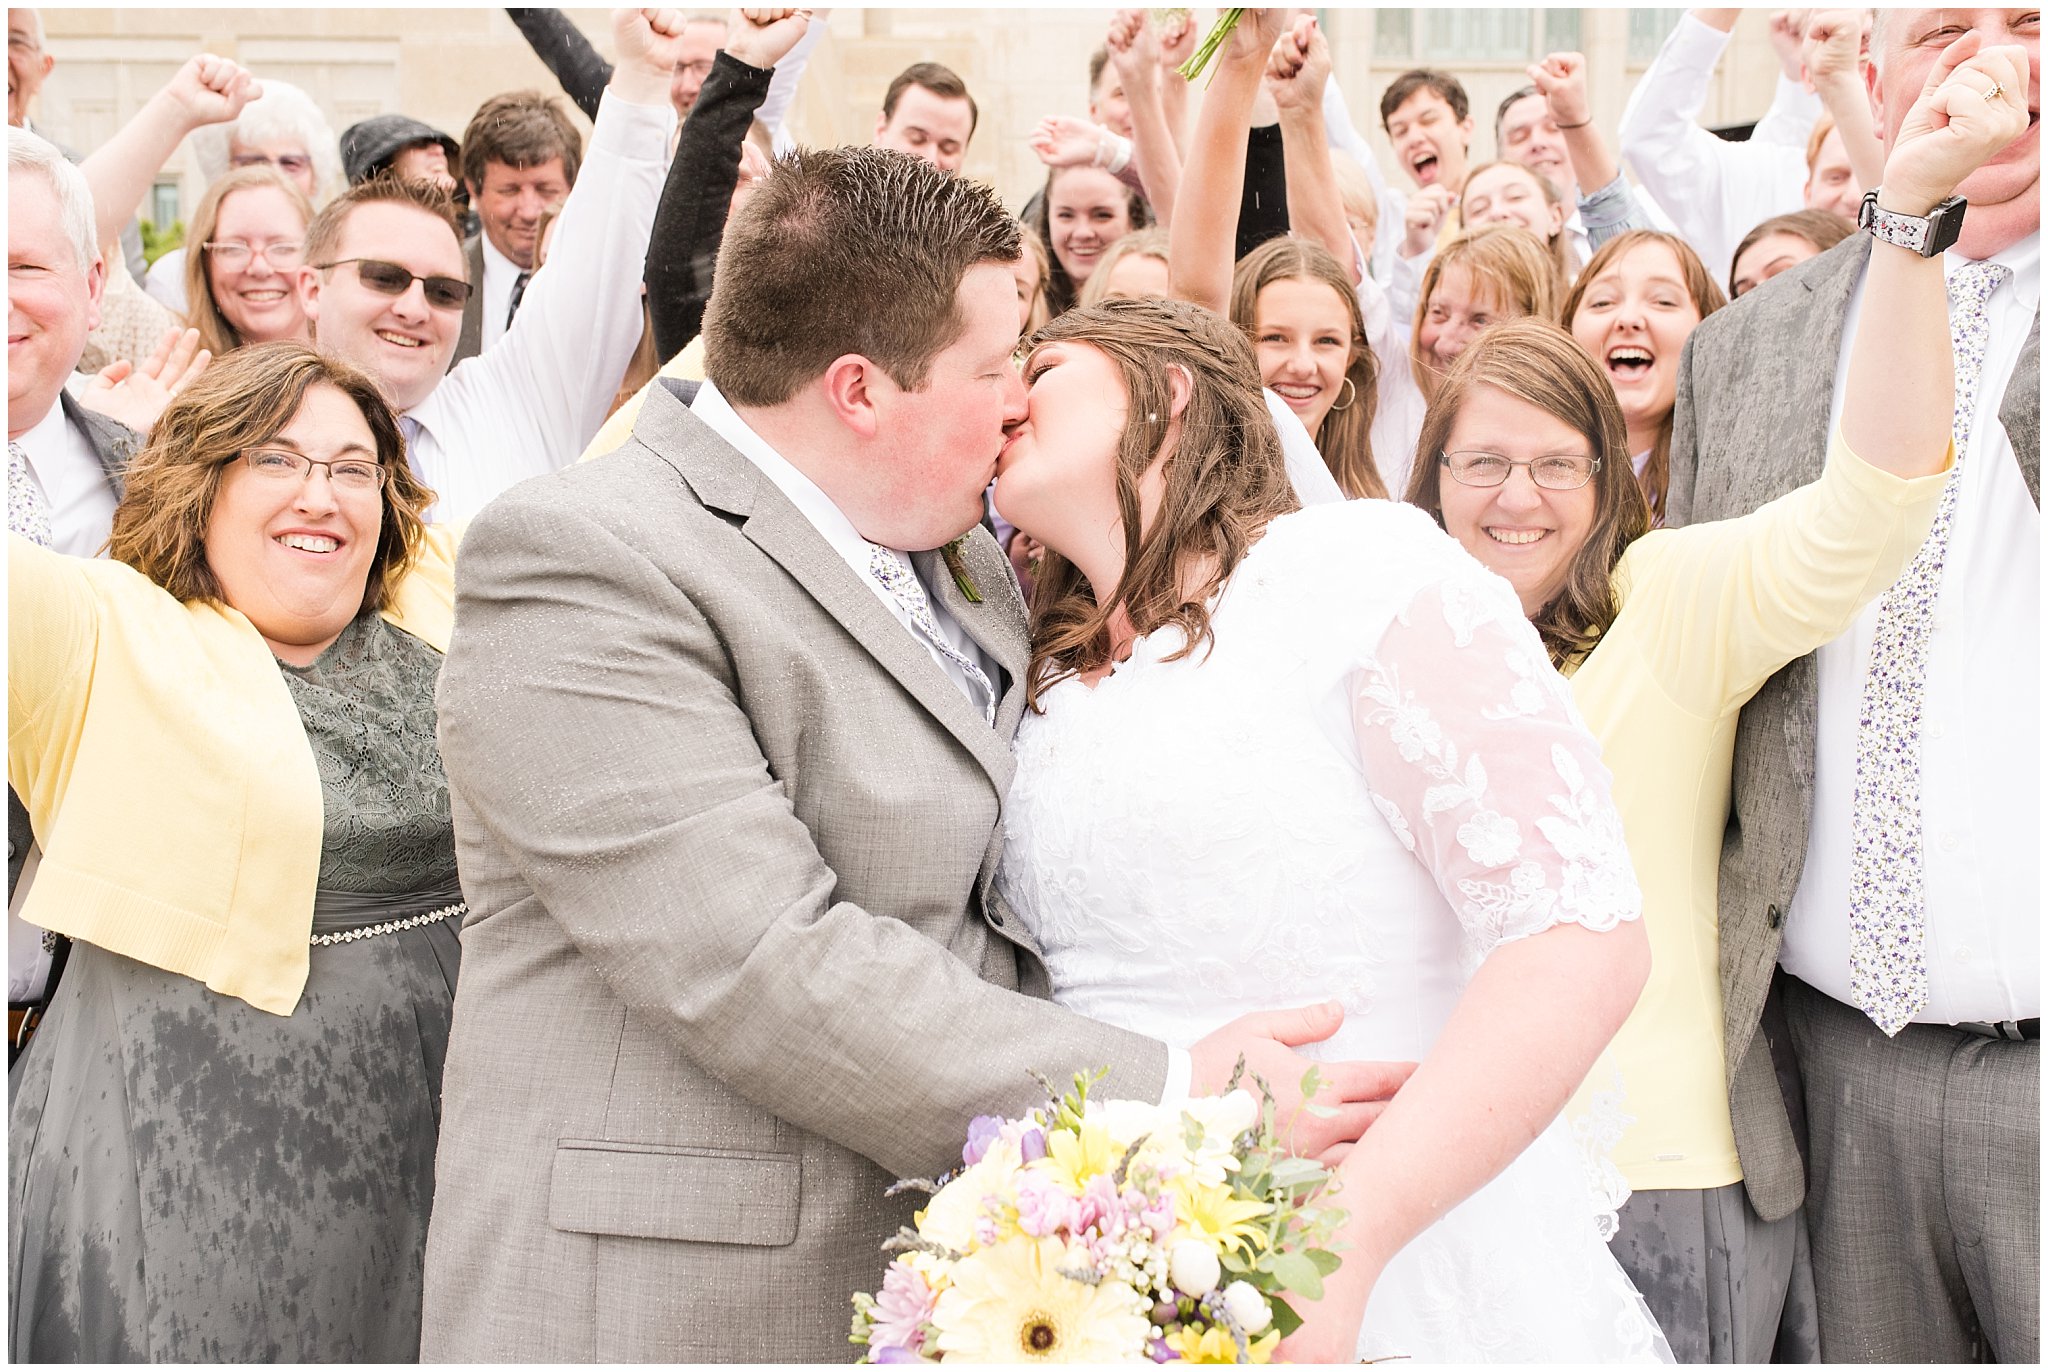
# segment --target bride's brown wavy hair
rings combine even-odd
[[[1130,416],[1116,454],[1115,487],[1124,544],[1124,572],[1108,596],[1102,598],[1074,564],[1048,548],[1034,583],[1031,613],[1032,656],[1026,679],[1026,705],[1037,710],[1045,690],[1066,677],[1100,668],[1112,659],[1110,619],[1120,607],[1138,635],[1175,624],[1187,642],[1166,660],[1178,659],[1213,641],[1209,603],[1272,518],[1300,507],[1285,469],[1278,433],[1263,398],[1259,366],[1244,333],[1228,319],[1185,301],[1119,298],[1067,311],[1031,339],[1032,350],[1052,342],[1086,343],[1109,356],[1121,374]],[[1149,527],[1141,526],[1139,482],[1166,445],[1172,398],[1171,367],[1183,368],[1191,382],[1176,441],[1163,460],[1163,492]]]

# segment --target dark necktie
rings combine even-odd
[[[522,301],[525,290],[532,274],[531,271],[520,271],[512,288],[505,326],[509,329]]]

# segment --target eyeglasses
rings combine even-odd
[[[286,269],[296,267],[302,259],[304,248],[303,241],[279,241],[266,244],[254,244],[237,240],[207,241],[200,246],[212,255],[215,261],[230,268],[238,268],[249,262],[255,255],[262,255],[273,268]]]
[[[315,466],[326,468],[330,483],[337,489],[361,493],[378,491],[387,483],[388,471],[381,463],[365,459],[353,458],[319,461],[293,451],[278,449],[258,448],[244,451],[241,456],[248,468],[260,476],[281,482],[303,480]]]
[[[706,60],[696,61],[676,64],[675,71],[679,73],[687,73],[696,77],[700,80],[707,78],[713,68],[713,62]]]
[[[306,154],[284,154],[274,158],[261,153],[245,153],[231,156],[231,165],[236,169],[258,166],[273,166],[288,176],[298,177],[308,174],[312,168],[312,159]]]
[[[1443,452],[1440,460],[1459,484],[1482,488],[1499,487],[1507,481],[1515,468],[1527,468],[1537,487],[1550,490],[1573,490],[1585,486],[1600,467],[1600,459],[1578,454],[1550,454],[1527,460],[1514,460],[1497,453],[1482,451]]]
[[[442,276],[417,276],[398,264],[375,259],[359,258],[339,260],[315,265],[317,269],[324,270],[353,263],[363,285],[382,294],[401,297],[415,280],[421,283],[426,301],[432,307],[443,310],[461,310],[474,288],[464,279]]]

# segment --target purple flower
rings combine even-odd
[[[921,1273],[900,1260],[887,1267],[871,1318],[870,1346],[879,1362],[883,1351],[904,1351],[912,1355],[908,1360],[913,1360],[924,1339],[924,1325],[932,1318],[937,1298]]]
[[[1029,1163],[1044,1158],[1047,1152],[1045,1136],[1041,1130],[1034,1128],[1023,1135],[1020,1141],[1020,1150],[1023,1163]]]
[[[1057,1233],[1073,1219],[1073,1203],[1052,1179],[1039,1172],[1024,1172],[1018,1176],[1016,1195],[1019,1226],[1028,1236],[1041,1237]]]
[[[906,1348],[891,1346],[871,1348],[871,1361],[876,1364],[904,1364],[917,1363],[925,1361],[918,1353]]]
[[[1001,1117],[990,1115],[974,1117],[969,1126],[967,1140],[962,1152],[963,1165],[970,1166],[977,1164],[986,1154],[989,1148],[999,1137],[1005,1121]]]
[[[1154,1243],[1163,1243],[1172,1232],[1175,1224],[1175,1208],[1173,1196],[1169,1191],[1161,1194],[1137,1211],[1137,1221],[1149,1230]]]
[[[1180,1359],[1180,1354],[1162,1338],[1148,1340],[1148,1351],[1152,1361],[1156,1363],[1164,1363]]]

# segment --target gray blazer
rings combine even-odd
[[[1825,460],[1828,420],[1847,304],[1867,258],[1871,239],[1859,233],[1830,251],[1758,288],[1702,323],[1688,343],[1678,379],[1668,522],[1676,524],[1735,517],[1819,477]],[[1763,687],[1741,714],[1733,764],[1733,800],[1720,871],[1719,918],[1725,1049],[1735,1136],[1749,1194],[1759,1214],[1770,1220],[1792,1212],[1804,1198],[1805,1182],[1792,1116],[1797,1100],[1777,1080],[1790,1063],[1774,1062],[1771,1035],[1759,1035],[1788,911],[1807,851],[1818,707],[1816,666],[1812,655],[1789,663]],[[2039,504],[2039,323],[2038,315],[1999,410],[2028,488]]]
[[[970,532],[964,560],[983,603],[970,604],[935,553],[913,557],[929,590],[1002,668],[1006,684],[995,729],[778,489],[696,418],[669,383],[649,396],[629,442],[609,456],[516,486],[477,517],[461,549],[456,627],[439,687],[439,724],[469,914],[444,1081],[437,1190],[427,1250],[423,1353],[426,1360],[846,1361],[850,1294],[881,1280],[884,1240],[911,1217],[917,1197],[883,1198],[892,1179],[951,1167],[974,1114],[1019,1111],[1038,1097],[1028,1075],[1109,1065],[1112,1094],[1156,1100],[1167,1070],[1164,1046],[1053,1007],[1038,952],[992,886],[1027,651],[1022,608],[1001,552],[983,529]]]
[[[464,249],[468,280],[473,289],[465,303],[457,346],[449,361],[449,367],[478,354],[482,349],[482,330],[483,284],[485,267],[481,231],[465,240]]]

